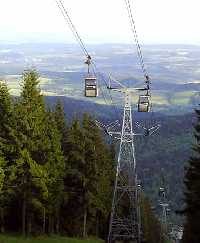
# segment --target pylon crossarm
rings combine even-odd
[[[102,123],[97,120],[95,120],[96,125],[106,133],[107,135],[112,136],[113,131],[112,133],[110,130],[115,128],[116,126],[120,126],[120,124],[118,120],[115,120],[117,121],[111,123],[107,125],[106,125]],[[121,133],[118,133],[118,135],[121,135]]]
[[[128,88],[119,81],[115,79],[117,78],[114,78],[110,73],[109,75],[109,87],[107,88],[112,89],[111,85],[111,81],[118,84],[121,88],[126,89]]]
[[[143,129],[144,133],[141,135],[146,136],[150,136],[154,134],[155,132],[156,134],[156,130],[157,132],[161,126],[160,124],[153,126],[149,128],[148,128],[144,126],[138,122],[135,123],[137,127]]]
[[[112,132],[108,130],[108,131],[111,136],[114,135],[119,135],[121,138],[121,132]]]
[[[161,125],[156,125],[158,126],[155,126],[149,129],[150,131],[150,136],[154,134],[154,133],[160,129]]]

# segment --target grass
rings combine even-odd
[[[105,241],[99,239],[91,238],[82,240],[80,239],[76,239],[64,237],[57,237],[59,236],[51,237],[44,237],[46,236],[35,237],[25,238],[21,236],[2,235],[1,235],[0,236],[0,243],[102,243]]]

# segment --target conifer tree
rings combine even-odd
[[[84,168],[85,164],[84,149],[84,136],[83,131],[78,120],[79,119],[74,119],[68,133],[67,145],[68,151],[67,160],[68,168],[67,168],[64,181],[65,185],[65,189],[68,193],[68,199],[67,206],[65,209],[64,215],[65,219],[68,223],[67,225],[65,224],[64,228],[67,232],[71,234],[71,235],[82,236],[82,232],[83,202],[83,186]]]
[[[48,196],[46,200],[47,209],[48,213],[48,230],[49,234],[54,233],[54,227],[58,234],[60,230],[60,214],[61,205],[63,200],[64,186],[64,181],[65,165],[63,153],[61,147],[61,139],[62,137],[58,130],[54,115],[52,112],[48,112],[47,117],[47,127],[46,125],[48,139],[49,137],[50,145],[49,150],[47,154],[47,162],[45,166],[47,171],[47,180]]]
[[[192,155],[190,159],[187,168],[186,166],[185,183],[186,188],[185,195],[185,199],[186,207],[184,211],[186,217],[186,221],[184,229],[184,233],[183,242],[186,243],[190,242],[195,243],[196,243],[200,242],[200,227],[199,223],[200,213],[200,110],[196,110],[197,119],[197,123],[195,126],[195,133],[194,135],[196,140],[196,144],[193,146],[193,150],[194,154]]]
[[[66,118],[63,105],[61,102],[61,100],[59,99],[56,104],[54,113],[55,119],[57,126],[58,131],[60,132],[61,138],[62,149],[65,155],[66,153],[67,155],[66,141],[67,143],[67,132],[68,128],[67,130]]]
[[[13,123],[13,106],[10,94],[7,86],[5,82],[0,82],[0,142],[2,154],[4,158],[8,161],[10,161],[14,159],[13,157],[15,153],[15,146],[13,138],[13,132],[14,128]]]
[[[84,144],[84,160],[85,162],[83,174],[83,184],[82,182],[83,190],[83,237],[87,237],[87,223],[88,213],[90,217],[95,213],[93,212],[94,202],[97,193],[96,188],[97,190],[98,168],[96,152],[96,147],[94,139],[95,133],[94,135],[94,130],[92,126],[92,122],[88,115],[84,113],[83,122]]]
[[[4,233],[4,217],[5,199],[6,199],[5,194],[6,190],[5,185],[5,178],[6,166],[6,162],[2,155],[0,153],[0,222],[1,228],[0,226],[1,232],[2,233]]]
[[[5,82],[0,82],[0,210],[1,228],[1,232],[4,232],[4,224],[5,210],[10,200],[10,194],[11,184],[10,180],[11,164],[15,157],[15,145],[13,135],[14,128],[13,125],[13,107],[12,102],[7,86]]]
[[[39,84],[38,75],[35,71],[31,70],[23,73],[22,90],[19,102],[15,105],[15,115],[16,137],[16,142],[18,146],[18,158],[16,159],[14,167],[15,171],[15,182],[18,186],[16,191],[22,201],[22,230],[24,235],[27,233],[31,233],[34,219],[34,216],[41,207],[41,203],[40,199],[43,192],[45,194],[47,189],[45,183],[46,172],[44,169],[44,165],[46,162],[46,154],[50,143],[46,137],[45,118],[46,114],[45,109],[44,100],[40,92],[38,85]]]
[[[84,191],[85,193],[84,216],[84,231],[86,234],[88,229],[89,233],[98,234],[99,232],[99,228],[101,223],[106,223],[101,221],[102,219],[106,220],[108,216],[110,210],[111,204],[111,199],[107,196],[112,193],[112,183],[114,176],[114,161],[111,155],[111,151],[108,146],[102,138],[102,135],[92,119],[86,114],[84,114],[83,123],[84,134],[85,140],[85,173],[84,177],[86,182]],[[86,231],[86,217],[88,217],[90,224],[87,225],[87,229]],[[94,225],[96,226],[94,229]]]

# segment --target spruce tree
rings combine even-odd
[[[49,141],[46,136],[45,119],[46,114],[44,100],[40,92],[38,74],[33,70],[24,72],[23,76],[22,85],[22,90],[19,102],[15,105],[15,117],[16,137],[16,141],[18,153],[18,157],[15,161],[14,170],[15,168],[15,182],[18,186],[16,192],[21,201],[22,209],[22,231],[24,235],[27,233],[31,233],[33,229],[32,227],[35,219],[36,212],[41,209],[42,205],[41,200],[41,194],[45,194],[47,190],[45,183],[46,172],[44,168],[46,161],[46,154],[49,147]]]
[[[4,225],[6,210],[9,204],[11,199],[10,195],[11,189],[11,183],[10,179],[12,164],[15,158],[16,154],[16,149],[13,134],[14,134],[13,117],[13,106],[10,94],[7,86],[5,82],[0,82],[0,210],[1,228],[1,232],[4,232]]]
[[[64,223],[64,230],[67,231],[70,235],[79,236],[83,235],[82,227],[83,223],[83,182],[85,165],[84,148],[84,135],[80,123],[78,119],[74,119],[68,133],[67,146],[68,150],[67,161],[67,165],[68,167],[66,171],[64,180],[65,186],[65,191],[67,191],[68,196],[67,204],[65,208],[65,212],[63,212],[63,217],[64,215],[66,223],[68,224]]]
[[[63,200],[64,186],[64,181],[65,165],[63,153],[61,147],[61,141],[62,135],[59,133],[53,112],[48,112],[47,117],[46,125],[48,140],[49,138],[50,146],[47,155],[47,162],[45,166],[47,175],[47,182],[48,194],[46,200],[46,207],[48,214],[48,231],[50,234],[53,233],[55,228],[57,234],[60,230],[60,217],[61,213],[60,211]],[[45,223],[43,221],[43,226]]]
[[[89,219],[84,222],[85,229],[85,233],[89,232],[90,233],[98,235],[102,230],[101,224],[105,225],[111,206],[111,199],[108,195],[112,194],[113,185],[112,184],[114,177],[114,159],[112,155],[111,151],[109,147],[105,142],[101,133],[98,127],[96,126],[94,121],[85,113],[83,119],[83,124],[85,143],[85,171],[84,178],[86,182],[84,191],[85,193],[84,197],[85,197],[84,203],[85,217]]]
[[[64,110],[63,104],[62,104],[60,99],[59,98],[56,104],[54,113],[55,119],[57,126],[58,131],[60,132],[61,138],[62,149],[65,155],[66,154],[67,154],[66,142],[67,140],[67,131],[66,116]]]
[[[186,166],[185,183],[186,190],[185,193],[185,199],[186,207],[184,211],[186,217],[186,221],[184,229],[184,233],[183,242],[186,243],[190,242],[195,243],[199,243],[200,241],[200,226],[199,222],[200,214],[200,110],[196,110],[197,119],[197,123],[195,126],[195,131],[194,135],[196,140],[196,144],[193,146],[193,150],[194,154],[192,155],[190,159],[187,168]]]
[[[14,121],[13,114],[13,106],[10,94],[7,86],[5,82],[0,82],[0,140],[1,150],[4,157],[7,161],[11,161],[14,159],[15,151],[15,146],[13,134],[14,134],[14,130],[13,119]]]
[[[92,122],[90,118],[87,114],[84,114],[83,121],[84,144],[84,158],[85,163],[83,173],[83,184],[82,182],[83,190],[83,237],[86,237],[88,229],[90,228],[88,224],[89,219],[88,216],[90,217],[90,222],[93,215],[95,216],[94,206],[94,202],[97,192],[97,191],[98,169],[96,149],[95,141],[94,137],[95,135]]]

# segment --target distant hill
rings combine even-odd
[[[60,95],[74,98],[84,100],[83,94],[84,84],[84,80],[86,68],[84,64],[84,58],[79,47],[73,44],[45,43],[28,44],[8,45],[0,45],[0,78],[6,80],[10,88],[10,92],[14,95],[19,94],[19,76],[25,69],[35,67],[42,76],[41,87],[45,94],[52,96]],[[200,80],[199,76],[200,68],[200,46],[190,45],[174,45],[142,45],[145,62],[152,81],[152,96],[156,111],[164,111],[170,113],[182,112],[187,113],[199,103]],[[111,73],[121,82],[131,87],[143,85],[144,81],[143,76],[138,64],[138,60],[136,51],[133,45],[127,44],[103,44],[101,45],[88,45],[88,48],[98,68],[99,78],[99,85],[103,87],[105,93],[105,84],[101,76],[108,77],[106,74]],[[101,93],[100,98],[92,100],[100,104],[104,103]],[[120,97],[116,94],[113,94],[116,103],[121,103]]]

